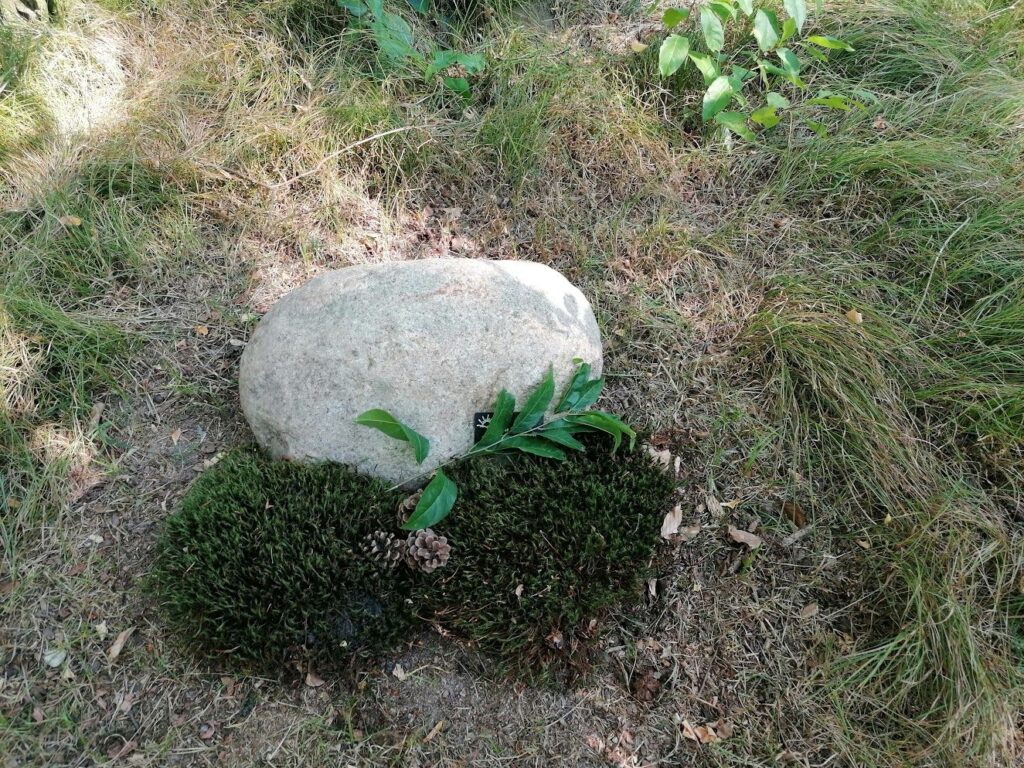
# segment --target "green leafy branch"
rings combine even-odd
[[[782,0],[787,17],[781,20],[776,11],[766,7],[755,7],[753,0],[713,0],[699,8],[698,15],[692,19],[708,52],[696,51],[690,37],[674,31],[692,20],[691,10],[683,8],[668,8],[663,15],[663,22],[669,33],[659,49],[659,72],[662,78],[670,78],[691,61],[702,74],[706,88],[702,101],[701,117],[704,122],[713,121],[726,131],[751,142],[757,138],[748,121],[768,131],[781,121],[780,111],[793,110],[803,106],[817,106],[844,111],[864,107],[863,103],[839,94],[826,91],[795,106],[784,96],[771,88],[782,82],[802,91],[808,86],[801,76],[803,63],[792,47],[798,48],[812,58],[824,61],[828,50],[853,51],[852,46],[837,38],[815,34],[799,41],[808,17],[806,0]],[[742,52],[731,57],[724,52],[727,26],[745,25],[750,24],[744,37],[756,40],[757,52]],[[758,81],[765,92],[765,104],[752,109],[744,88]],[[808,118],[801,118],[803,123],[818,135],[827,134],[824,124]],[[733,103],[750,112],[729,111]],[[745,57],[746,68],[731,59]],[[773,53],[778,63],[769,59]]]
[[[497,396],[491,417],[482,436],[466,453],[448,460],[432,472],[433,476],[424,489],[416,506],[403,528],[415,531],[436,524],[450,513],[458,497],[457,486],[442,470],[451,463],[473,456],[506,454],[520,452],[557,460],[566,460],[568,450],[583,451],[585,447],[575,436],[584,433],[602,432],[613,437],[613,452],[628,438],[630,450],[635,446],[636,433],[619,418],[607,412],[586,410],[598,400],[604,384],[604,378],[590,379],[591,365],[581,361],[554,408],[552,418],[544,420],[555,394],[554,374],[551,367],[517,414],[515,397],[504,388]],[[358,415],[356,423],[376,429],[393,438],[409,444],[418,463],[423,463],[429,452],[429,440],[382,409],[372,409]],[[399,483],[396,488],[431,474],[425,472]]]
[[[454,50],[436,49],[425,55],[416,49],[412,28],[401,15],[384,10],[383,0],[336,0],[338,6],[351,14],[357,25],[370,31],[383,60],[393,65],[410,65],[418,69],[426,82],[430,83],[439,75],[444,86],[465,98],[471,92],[468,76],[482,73],[486,64],[483,56]],[[429,3],[425,0],[408,0],[413,9],[420,13],[428,13]]]

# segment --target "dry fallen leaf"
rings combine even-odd
[[[816,616],[819,612],[819,605],[815,602],[811,602],[804,606],[799,613],[799,617],[802,619],[808,619]]]
[[[648,444],[646,448],[649,454],[666,468],[670,468],[673,463],[673,457],[671,453],[668,449],[659,450]]]
[[[32,713],[32,718],[34,722],[38,724],[44,722],[45,718],[45,714],[44,710],[40,706],[35,706]]]
[[[734,730],[732,724],[728,721],[720,719],[711,724],[720,739],[726,739],[732,737]]]
[[[101,622],[93,626],[98,638],[101,642],[105,641],[108,635],[108,629],[107,625],[105,621],[101,621]]]
[[[681,522],[682,514],[681,505],[678,505],[669,512],[664,517],[661,529],[661,537],[666,540],[671,540],[672,536],[678,532]]]
[[[213,723],[205,722],[199,727],[199,737],[203,740],[209,740],[214,736],[216,729]]]
[[[310,667],[305,677],[305,684],[310,687],[319,687],[325,684],[326,681],[311,667]]]
[[[846,318],[852,323],[858,325],[863,323],[863,317],[862,313],[854,309],[850,309],[850,310],[846,312]]]
[[[630,43],[631,50],[636,53],[641,53],[647,49],[647,45],[633,39]]]
[[[720,507],[732,510],[739,506],[742,502],[742,499],[734,499],[727,502],[720,502]]]
[[[715,496],[707,495],[705,498],[706,507],[708,511],[715,519],[723,516],[722,505]]]
[[[424,743],[430,742],[432,740],[442,731],[444,724],[444,720],[439,720],[433,727],[430,732],[426,735],[424,739]]]
[[[209,334],[209,330],[208,326],[204,325],[199,325],[194,328],[196,335],[201,336],[206,336]]]
[[[605,742],[596,734],[591,733],[585,737],[584,742],[588,748],[599,753],[603,751],[605,747]]]
[[[562,649],[564,642],[564,637],[562,632],[556,628],[546,638],[547,644],[556,649]]]
[[[692,525],[690,526],[682,527],[679,531],[679,537],[683,542],[687,542],[695,538],[702,530],[700,525]]]
[[[82,220],[80,217],[72,215],[65,215],[60,217],[59,218],[59,222],[66,227],[76,227],[81,226]]]
[[[50,649],[44,652],[43,659],[44,663],[49,667],[54,668],[61,666],[67,658],[67,652],[62,649]]]
[[[392,673],[394,677],[400,681],[404,681],[408,675],[401,664],[396,663],[393,668]]]
[[[647,583],[648,592],[652,599],[657,597],[657,578],[650,578]]]
[[[783,503],[782,508],[784,516],[799,528],[804,528],[807,524],[807,518],[801,506],[796,502],[787,500]]]
[[[109,649],[107,654],[109,662],[114,662],[120,655],[127,640],[134,632],[136,628],[133,626],[119,633],[114,642]]]
[[[734,542],[742,544],[753,550],[758,548],[762,543],[762,539],[758,536],[733,526],[729,526],[728,531],[728,535]]]
[[[173,445],[177,445],[182,435],[182,431],[179,427],[170,433],[170,439]]]
[[[871,543],[867,540],[857,540],[857,545],[863,549],[868,551],[871,547]]]
[[[515,590],[515,594],[517,598],[521,598],[522,595],[524,590],[524,584],[518,584]]]

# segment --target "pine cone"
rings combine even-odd
[[[377,530],[365,537],[362,548],[364,554],[369,558],[389,568],[395,567],[404,557],[406,547],[404,541],[395,540],[394,534],[385,531]]]
[[[405,543],[405,561],[409,567],[426,573],[430,573],[447,563],[451,549],[446,537],[437,535],[431,528],[412,532],[408,537]]]

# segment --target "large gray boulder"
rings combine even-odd
[[[558,272],[535,262],[465,259],[436,259],[355,266],[321,275],[283,297],[259,323],[241,359],[240,392],[243,411],[259,443],[275,456],[297,460],[332,460],[393,482],[402,482],[472,447],[475,415],[490,410],[498,391],[506,387],[521,403],[552,365],[560,393],[575,368],[574,357],[590,363],[598,376],[602,362],[599,330],[588,300]],[[360,413],[373,408],[383,408],[430,440],[432,451],[422,466],[416,464],[409,446],[353,421]]]

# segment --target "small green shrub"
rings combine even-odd
[[[498,460],[476,459],[450,470],[460,489],[459,511],[435,527],[448,538],[453,551],[449,562],[422,591],[420,602],[433,609],[438,623],[469,640],[511,669],[514,662],[517,674],[536,680],[585,668],[594,628],[590,623],[615,604],[636,597],[655,551],[664,514],[671,505],[674,482],[643,450],[610,452],[607,437],[581,436],[588,449],[584,454],[572,453],[563,463],[521,454]]]
[[[524,676],[536,680],[585,665],[587,642],[595,633],[591,622],[617,602],[635,595],[657,545],[660,524],[673,492],[673,481],[642,451],[610,451],[609,440],[587,436],[587,451],[559,462],[535,456],[479,457],[456,464],[450,471],[460,486],[460,512],[435,527],[453,545],[447,565],[427,575],[401,565],[389,570],[361,553],[364,536],[379,529],[400,534],[398,511],[403,495],[335,464],[303,465],[272,461],[249,449],[232,452],[197,480],[177,512],[168,519],[158,548],[153,583],[168,620],[206,652],[224,652],[267,667],[301,650],[325,665],[348,658],[351,653],[379,653],[395,646],[415,627],[415,619],[431,620],[470,640],[511,670],[513,660],[530,660]]]
[[[326,660],[345,652],[386,649],[401,641],[413,625],[413,605],[406,600],[412,571],[396,571],[393,578],[382,578],[381,567],[357,553],[362,538],[387,522],[394,524],[395,509],[402,496],[387,492],[383,485],[336,465],[304,465],[270,461],[255,451],[239,450],[228,455],[198,479],[175,514],[168,519],[158,549],[154,581],[168,618],[205,651],[228,651],[242,660],[268,666],[287,657],[289,650],[303,648]]]

